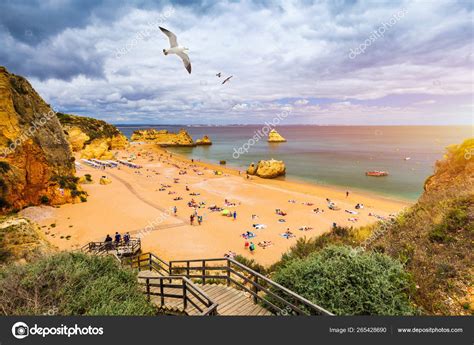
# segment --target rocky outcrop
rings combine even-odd
[[[146,129],[144,130],[138,130],[133,133],[131,137],[131,141],[138,141],[159,144],[157,145],[164,146],[194,146],[196,145],[191,137],[186,130],[182,129],[177,133],[173,133],[166,130]]]
[[[210,138],[206,135],[204,136],[202,137],[204,138],[198,139],[196,141],[196,145],[212,145],[212,142]]]
[[[286,142],[287,140],[283,137],[274,129],[273,129],[269,132],[268,137],[268,142]]]
[[[73,183],[75,173],[74,160],[69,144],[53,109],[42,99],[25,78],[9,73],[4,67],[0,67],[0,213],[42,203],[59,204],[72,201],[82,194]],[[60,186],[61,181],[71,182]]]
[[[53,253],[58,249],[49,243],[37,225],[28,219],[19,217],[4,217],[0,219],[0,265],[15,263],[23,263],[48,254]]]
[[[272,159],[270,160],[262,160],[257,163],[259,164],[251,163],[247,170],[247,174],[251,175],[255,175],[264,178],[274,178],[285,175],[286,171],[286,167],[283,161],[280,161]]]
[[[82,117],[68,114],[58,113],[58,117],[73,151],[80,152],[82,158],[91,159],[113,159],[115,154],[111,151],[127,148],[128,144],[128,140],[116,127],[104,121],[86,117]]]

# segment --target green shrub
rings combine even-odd
[[[265,267],[258,263],[253,259],[249,259],[241,255],[236,255],[234,258],[234,260],[250,268],[255,271],[264,275],[265,275],[266,271]]]
[[[145,295],[140,291],[135,273],[129,270],[122,269],[112,257],[104,257],[90,256],[79,253],[61,253],[21,266],[9,266],[6,270],[0,271],[0,303],[2,307],[2,313],[9,315],[40,315],[53,308],[61,315],[156,315],[155,307],[147,301]]]
[[[40,202],[43,204],[48,204],[50,202],[49,198],[45,195],[44,195],[40,197]]]
[[[331,245],[302,259],[293,259],[276,271],[273,277],[276,282],[332,312],[338,315],[410,315],[414,313],[407,294],[412,286],[411,278],[404,270],[400,263],[383,254],[371,252],[370,253],[358,252],[347,246],[335,246]]]

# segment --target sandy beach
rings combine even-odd
[[[314,237],[330,230],[333,224],[345,226],[358,226],[378,221],[376,216],[387,217],[400,211],[411,203],[353,191],[347,196],[343,189],[279,180],[265,180],[255,177],[247,179],[244,172],[200,162],[193,162],[151,144],[133,143],[128,149],[118,152],[118,158],[125,159],[137,155],[133,163],[141,165],[142,169],[134,169],[123,166],[98,170],[82,164],[76,176],[91,175],[94,183],[81,185],[89,193],[88,202],[54,207],[38,207],[27,209],[22,213],[38,222],[51,242],[63,250],[74,250],[91,241],[103,241],[107,234],[131,232],[132,237],[141,235],[143,251],[151,251],[166,260],[221,257],[230,251],[252,258],[265,266],[275,262],[301,237]],[[196,210],[187,204],[194,201],[200,207],[196,208],[197,215],[202,217],[202,224],[198,226],[197,217],[191,226],[190,217]],[[213,205],[236,213],[236,218],[223,216],[222,212],[209,209]],[[255,243],[256,250],[252,253],[244,247],[246,241]],[[113,183],[106,185],[98,184],[101,176],[107,176]],[[337,204],[338,210],[329,210],[326,198]],[[248,240],[242,237],[248,230],[257,236]],[[295,236],[287,239],[281,235],[288,230]],[[264,241],[272,244],[265,249],[257,244]],[[363,209],[354,209],[357,203],[365,204]],[[174,206],[178,207],[176,216],[171,210]],[[285,215],[277,214],[275,209],[280,209]],[[215,175],[214,170],[222,171],[222,175]],[[255,224],[263,224],[262,228],[254,227]]]

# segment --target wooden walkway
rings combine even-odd
[[[253,299],[246,293],[238,290],[232,287],[229,287],[223,284],[194,284],[207,294],[206,295],[212,299],[218,304],[217,311],[217,315],[228,316],[236,316],[240,315],[253,316],[268,316],[272,315],[268,310],[259,305],[254,303]],[[151,301],[162,309],[164,312],[180,314],[184,313],[191,316],[199,315],[199,311],[190,303],[184,309],[183,299],[170,297],[161,298],[160,296],[152,296]],[[163,276],[156,272],[147,270],[139,272],[139,282],[144,283],[146,277],[152,277]],[[183,289],[177,288],[170,288],[166,287],[163,292],[168,295],[180,295]],[[151,292],[159,293],[159,288],[152,286]],[[196,303],[198,303],[197,299],[193,296],[189,297]]]

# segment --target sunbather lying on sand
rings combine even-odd
[[[264,224],[253,224],[252,226],[256,229],[265,229],[267,226]]]
[[[356,215],[359,213],[357,211],[347,210],[346,208],[345,212],[348,213]]]
[[[287,231],[281,234],[281,236],[287,239],[296,237],[297,236],[290,231],[288,229]]]
[[[270,241],[262,241],[257,244],[264,249],[266,249],[266,248],[271,246],[274,244]]]
[[[304,231],[308,231],[314,229],[311,227],[307,226],[303,226],[299,228],[299,230]]]
[[[357,218],[353,217],[347,219],[349,220],[347,221],[356,222],[359,220]]]
[[[230,251],[224,254],[224,258],[229,258],[233,259],[237,254],[234,252]]]
[[[248,239],[256,237],[256,234],[252,232],[248,231],[244,233],[241,236],[246,239]]]

